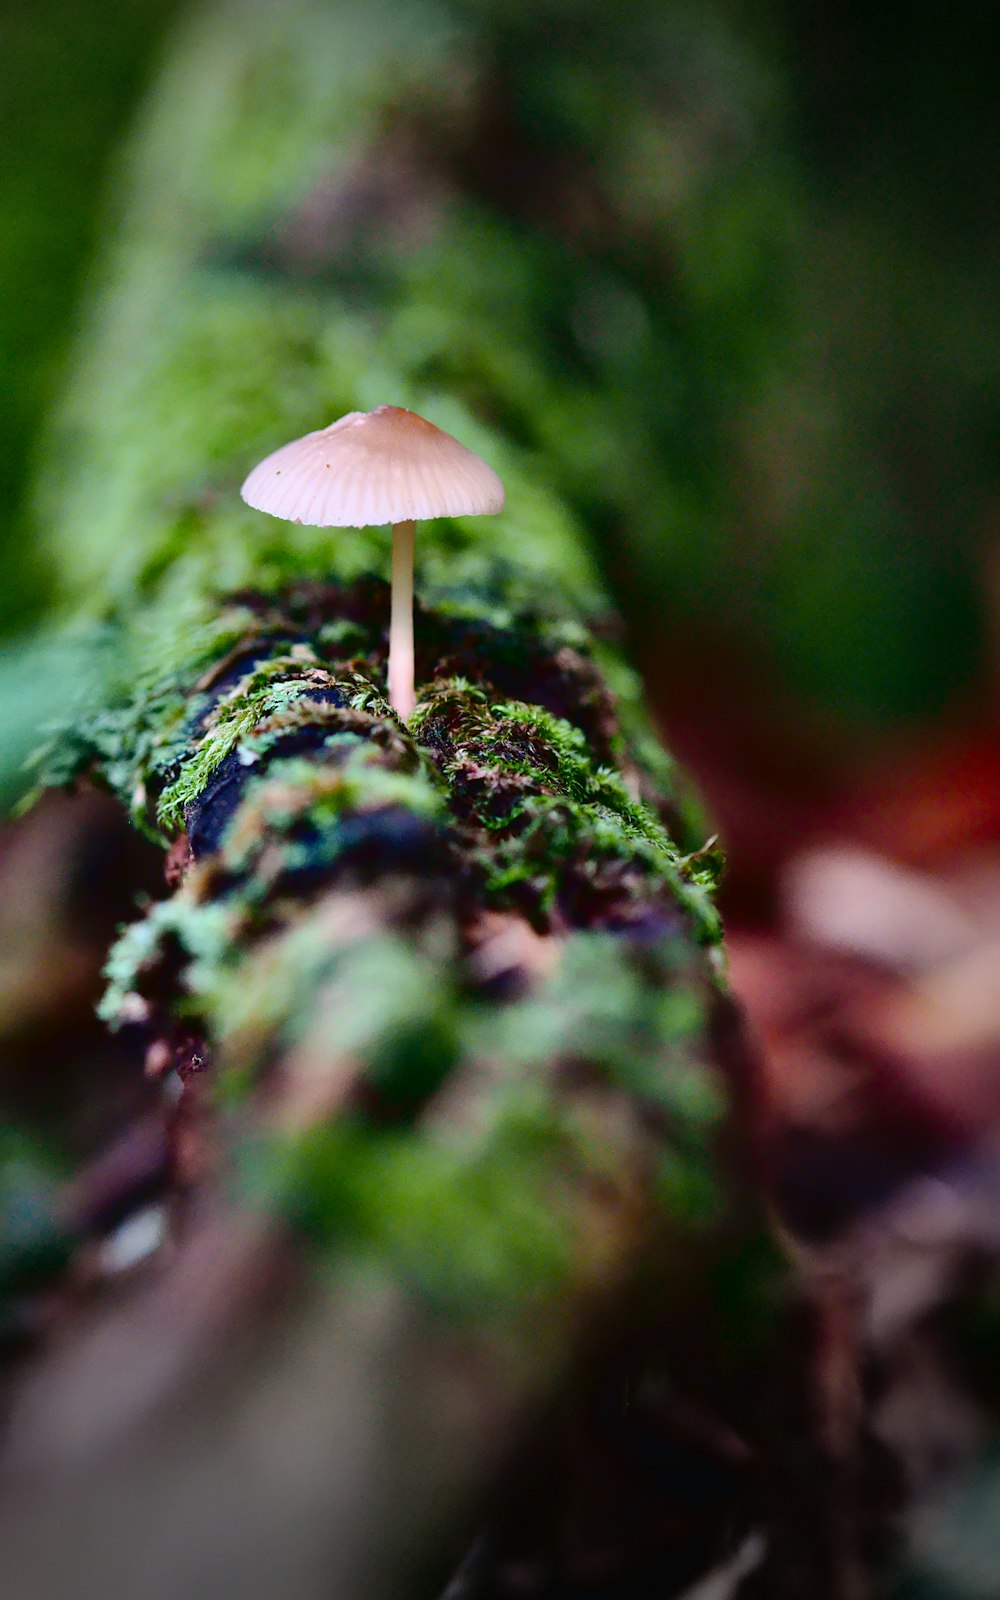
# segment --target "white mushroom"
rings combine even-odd
[[[253,469],[242,486],[241,496],[252,507],[293,522],[315,526],[360,527],[392,523],[391,616],[388,673],[389,701],[403,719],[414,707],[413,568],[416,519],[496,513],[504,507],[504,489],[494,470],[455,438],[407,409],[384,405],[369,413],[352,412],[328,427],[306,435],[278,449]]]

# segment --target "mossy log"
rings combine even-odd
[[[746,1238],[720,1148],[735,1085],[718,1040],[732,1034],[705,824],[649,727],[590,548],[629,473],[655,480],[617,412],[601,417],[601,388],[560,371],[557,285],[613,271],[614,239],[594,245],[580,208],[601,191],[583,150],[530,149],[523,95],[550,55],[545,8],[319,6],[238,2],[198,12],[177,45],[129,157],[119,221],[39,498],[75,634],[91,656],[91,683],[47,744],[44,783],[103,782],[166,849],[171,894],[141,914],[111,952],[105,1018],[149,1030],[149,1065],[193,1111],[174,1169],[180,1208],[173,1257],[21,1388],[7,1441],[4,1594],[100,1594],[403,1597],[455,1563],[481,1500],[526,1427],[608,1334],[646,1318],[719,1324],[709,1298]],[[387,538],[267,523],[239,503],[239,480],[266,448],[346,411],[387,401],[412,406],[481,452],[506,479],[509,509],[501,520],[425,526],[418,552],[417,709],[405,727],[386,703]],[[613,81],[622,43],[588,6],[580,7],[581,59]],[[637,305],[643,290],[626,264],[617,288]]]

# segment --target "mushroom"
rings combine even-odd
[[[276,450],[253,469],[242,486],[241,496],[251,507],[290,521],[313,526],[362,527],[392,523],[391,612],[388,672],[389,701],[404,720],[414,708],[413,569],[416,519],[498,513],[504,506],[504,490],[499,478],[486,463],[450,435],[406,408],[384,405],[369,413],[353,412]]]

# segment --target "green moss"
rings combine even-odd
[[[724,1114],[724,1097],[697,1053],[696,1042],[705,1036],[710,993],[700,978],[699,961],[683,934],[650,946],[633,945],[610,933],[576,932],[565,940],[555,972],[537,991],[489,1016],[484,1009],[474,1020],[472,1047],[495,1052],[514,1071],[533,1077],[554,1059],[585,1061],[631,1097],[668,1116],[677,1136],[701,1159]]]
[[[452,742],[452,750],[441,768],[446,778],[461,782],[465,765],[473,761],[479,769],[506,775],[516,774],[531,780],[532,789],[564,794],[572,801],[599,806],[617,813],[628,830],[658,843],[665,843],[665,833],[646,808],[632,802],[618,773],[611,768],[595,766],[581,729],[539,707],[520,702],[488,703],[485,695],[463,679],[436,684],[432,698],[424,695],[411,723],[418,738],[423,727],[450,704],[464,707],[464,742]],[[487,827],[506,827],[520,813],[516,810],[498,819],[485,810],[478,819]]]
[[[417,84],[433,106],[449,80],[459,101],[477,87],[457,70],[481,24],[447,4],[427,9],[419,49],[387,62],[386,39],[343,53],[370,26],[363,7],[316,8],[300,0],[281,19],[250,5],[245,30],[207,18],[190,37],[182,116],[172,81],[133,157],[135,190],[80,369],[55,432],[44,510],[69,609],[106,642],[103,692],[65,718],[44,768],[49,781],[87,772],[104,782],[164,841],[187,828],[197,860],[179,889],[127,928],[110,955],[104,1018],[203,1034],[222,1120],[248,1192],[283,1211],[327,1251],[369,1252],[433,1304],[486,1316],[552,1298],[597,1242],[585,1238],[591,1195],[628,1192],[691,1230],[703,1226],[720,1191],[712,1146],[723,1107],[704,1060],[719,926],[711,898],[716,860],[695,852],[706,836],[643,713],[640,686],[617,647],[592,637],[610,612],[585,532],[622,520],[641,537],[673,497],[655,410],[634,386],[668,363],[676,330],[651,323],[645,355],[581,352],[581,307],[611,295],[623,330],[643,288],[628,263],[582,266],[566,236],[512,224],[461,192],[416,242],[388,233],[376,261],[353,236],[336,188],[377,152],[387,84],[402,107]],[[413,406],[491,460],[508,488],[504,517],[437,521],[420,529],[417,583],[418,708],[406,728],[386,703],[388,531],[309,529],[258,516],[238,499],[243,474],[264,451],[339,414],[388,400]],[[493,927],[513,927],[537,954],[493,976],[476,952]],[[296,230],[318,204],[321,259],[300,271]],[[282,1135],[261,1136],[264,1102],[281,1105]],[[320,59],[345,62],[338,101]],[[648,1171],[635,1173],[635,1151],[648,1136]]]
[[[635,833],[613,812],[556,798],[530,798],[521,805],[517,835],[500,839],[492,849],[478,851],[486,892],[497,904],[534,908],[543,919],[551,915],[562,889],[567,869],[574,865],[598,896],[602,891],[602,868],[611,874],[612,884],[637,910],[662,889],[689,914],[698,937],[706,943],[716,943],[721,936],[720,923],[706,885],[688,877],[674,847],[655,844]]]
[[[290,1042],[280,1005],[269,1015],[299,1059],[333,1050],[376,1085],[383,1052],[397,1074],[413,1061],[398,1039],[422,1034],[436,1052],[435,1081],[453,1059],[492,1061],[494,1074],[474,1085],[475,1121],[461,1130],[373,1126],[361,1115],[252,1148],[245,1156],[245,1190],[259,1203],[275,1205],[326,1248],[346,1243],[387,1263],[403,1282],[450,1315],[506,1315],[537,1295],[554,1293],[572,1268],[581,1224],[577,1183],[585,1173],[617,1186],[615,1121],[597,1109],[585,1116],[570,1094],[556,1092],[560,1063],[586,1065],[610,1096],[619,1091],[671,1123],[654,1190],[666,1218],[686,1229],[718,1219],[720,1196],[710,1148],[724,1109],[721,1096],[689,1050],[705,1019],[695,988],[677,989],[692,979],[690,949],[678,940],[672,958],[624,950],[621,941],[606,935],[576,935],[567,942],[556,974],[529,997],[506,1006],[465,995],[449,983],[447,966],[431,971],[427,954],[390,935],[326,948],[320,970],[315,927],[311,939],[297,935],[296,983],[312,956],[311,976],[322,978],[322,1000],[306,1033],[299,1025]],[[243,993],[274,994],[274,948],[263,950]],[[260,1029],[260,1009],[245,998],[240,1026],[241,1046]],[[669,977],[674,986],[674,1011],[667,1017],[655,982]]]
[[[578,1227],[571,1179],[585,1167],[585,1148],[556,1102],[540,1086],[494,1106],[473,1140],[448,1141],[342,1123],[257,1147],[244,1165],[244,1191],[252,1204],[271,1204],[327,1250],[349,1244],[354,1253],[376,1259],[437,1312],[483,1323],[510,1315],[527,1302],[556,1294],[571,1273]]]
[[[239,605],[216,605],[205,600],[172,617],[162,636],[159,631],[160,613],[137,613],[128,627],[120,616],[75,630],[80,653],[100,660],[103,692],[80,697],[69,685],[65,713],[53,722],[34,759],[38,788],[65,786],[86,774],[99,777],[130,811],[136,823],[154,838],[163,838],[156,828],[155,800],[165,775],[181,760],[190,745],[190,724],[203,705],[195,688],[203,673],[214,665],[246,635],[252,615]]]
[[[401,742],[392,759],[405,761],[412,771],[386,766],[386,755],[377,742],[356,733],[335,733],[325,747],[329,760],[285,759],[274,762],[266,774],[250,780],[244,801],[224,839],[217,862],[201,876],[196,874],[170,899],[155,905],[114,944],[106,969],[108,984],[100,1014],[114,1026],[130,1017],[130,996],[159,989],[158,968],[176,952],[184,969],[182,1010],[210,1024],[216,1005],[222,1011],[215,1024],[224,1031],[229,1005],[219,1000],[229,971],[236,972],[257,931],[273,925],[274,907],[262,912],[286,879],[294,883],[306,871],[321,889],[353,835],[340,833],[339,823],[398,810],[433,826],[444,822],[445,810],[441,791],[421,767],[416,752]],[[296,988],[291,975],[299,963],[310,987],[309,926],[282,949],[281,980],[287,999]],[[230,998],[238,1012],[244,978],[241,972]],[[221,874],[222,894],[215,892],[213,873]],[[304,894],[297,888],[299,911]]]
[[[178,774],[162,793],[159,804],[159,822],[168,831],[178,828],[183,820],[185,808],[200,796],[210,778],[229,753],[255,732],[260,741],[268,731],[295,725],[295,710],[306,702],[310,688],[335,688],[335,680],[328,674],[307,667],[316,659],[304,647],[298,656],[277,656],[260,665],[211,709],[202,734],[178,762]],[[326,709],[315,705],[308,711],[313,720],[320,721]],[[255,752],[244,746],[251,757],[260,751]]]

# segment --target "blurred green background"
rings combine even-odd
[[[995,204],[1000,138],[995,110],[996,8],[987,5],[787,3],[666,3],[677,38],[689,40],[694,90],[663,137],[691,161],[691,193],[680,198],[686,290],[709,305],[716,341],[678,381],[693,401],[677,443],[690,462],[686,532],[672,527],[659,574],[672,605],[759,657],[804,710],[877,732],[960,708],[981,692],[989,651],[988,570],[997,529],[1000,348],[994,325],[1000,224]],[[88,274],[114,192],[115,156],[178,6],[171,0],[5,0],[0,15],[8,152],[0,174],[0,342],[7,416],[0,434],[0,536],[5,576],[4,635],[23,633],[45,613],[49,584],[25,495],[41,424],[59,389]],[[612,529],[605,563],[626,613],[636,627],[656,617],[655,554],[618,562]],[[560,94],[582,92],[573,77],[573,6],[564,7],[566,84],[538,103],[550,119]],[[697,165],[709,142],[714,192],[700,210]],[[657,172],[656,129],[650,131],[650,169],[633,174],[637,190]],[[605,324],[627,343],[629,305]],[[738,120],[749,116],[754,182],[746,182],[747,133]]]

